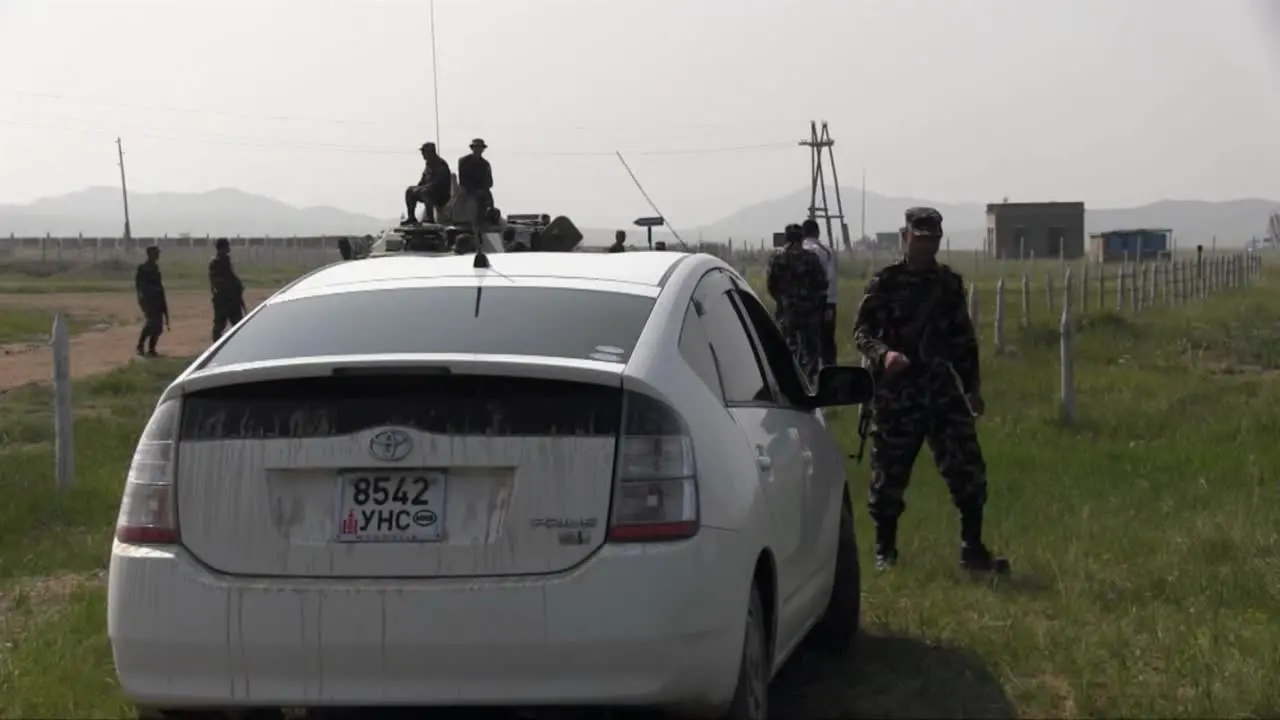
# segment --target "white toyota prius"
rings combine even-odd
[[[734,269],[709,254],[649,253],[532,253],[447,257],[383,257],[333,265],[309,274],[276,293],[189,367],[164,392],[136,448],[123,494],[109,573],[109,634],[122,691],[146,713],[391,706],[645,706],[710,717],[764,718],[770,679],[806,635],[839,651],[849,647],[858,632],[859,568],[842,450],[828,431],[820,408],[867,401],[872,381],[861,367],[825,367],[812,390],[802,378],[766,308]]]

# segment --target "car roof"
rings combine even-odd
[[[522,252],[487,254],[491,271],[505,277],[598,283],[602,285],[639,285],[647,289],[646,295],[661,285],[674,266],[690,255],[677,252],[595,253],[581,252]],[[271,301],[284,301],[300,297],[356,289],[351,286],[367,284],[384,288],[390,286],[421,286],[435,279],[476,277],[474,255],[446,256],[428,256],[397,254],[336,263],[309,274],[283,289],[273,297]]]

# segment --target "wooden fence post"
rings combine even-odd
[[[1021,304],[1022,314],[1021,323],[1023,327],[1028,327],[1030,322],[1030,288],[1029,277],[1024,270],[1021,280]]]
[[[1064,422],[1072,422],[1076,416],[1074,384],[1073,351],[1073,330],[1069,303],[1064,302],[1060,323],[1060,403],[1061,417]]]
[[[1081,267],[1081,274],[1079,300],[1079,309],[1082,314],[1087,313],[1089,309],[1089,290],[1090,284],[1089,279],[1090,275],[1089,270],[1089,262],[1086,260]]]
[[[1117,313],[1123,313],[1125,309],[1125,299],[1126,269],[1127,263],[1122,263],[1119,268],[1117,275],[1116,309]]]
[[[67,320],[61,312],[55,315],[49,343],[53,352],[54,417],[55,429],[55,469],[56,485],[60,490],[74,486],[74,429],[71,384],[69,332]]]
[[[1004,304],[1005,280],[1003,276],[998,279],[996,287],[993,334],[994,346],[997,353],[1002,352],[1004,345]]]

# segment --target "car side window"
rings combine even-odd
[[[679,339],[679,352],[683,358],[719,400],[724,403],[724,394],[716,363],[706,331],[697,312],[698,300],[693,300],[687,308]]]
[[[737,289],[734,294],[745,311],[779,391],[792,405],[802,406],[810,391],[808,384],[802,377],[799,367],[782,334],[775,322],[761,302],[750,293]]]
[[[712,273],[703,278],[693,298],[702,306],[702,325],[707,334],[722,384],[724,400],[727,404],[744,403],[766,403],[774,401],[769,384],[757,360],[756,353],[746,325],[733,301],[734,288],[722,274]]]

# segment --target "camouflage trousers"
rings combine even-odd
[[[779,314],[776,319],[788,346],[805,376],[811,380],[816,378],[821,358],[821,336],[822,318],[821,311],[810,313],[793,313]]]
[[[987,475],[985,462],[976,432],[975,422],[963,397],[957,388],[939,378],[927,383],[893,382],[878,392],[872,409],[871,466],[872,475],[867,508],[877,525],[894,525],[906,506],[904,497],[916,459],[923,444],[927,442],[940,474],[946,483],[954,504],[962,513],[981,509],[987,500]]]

